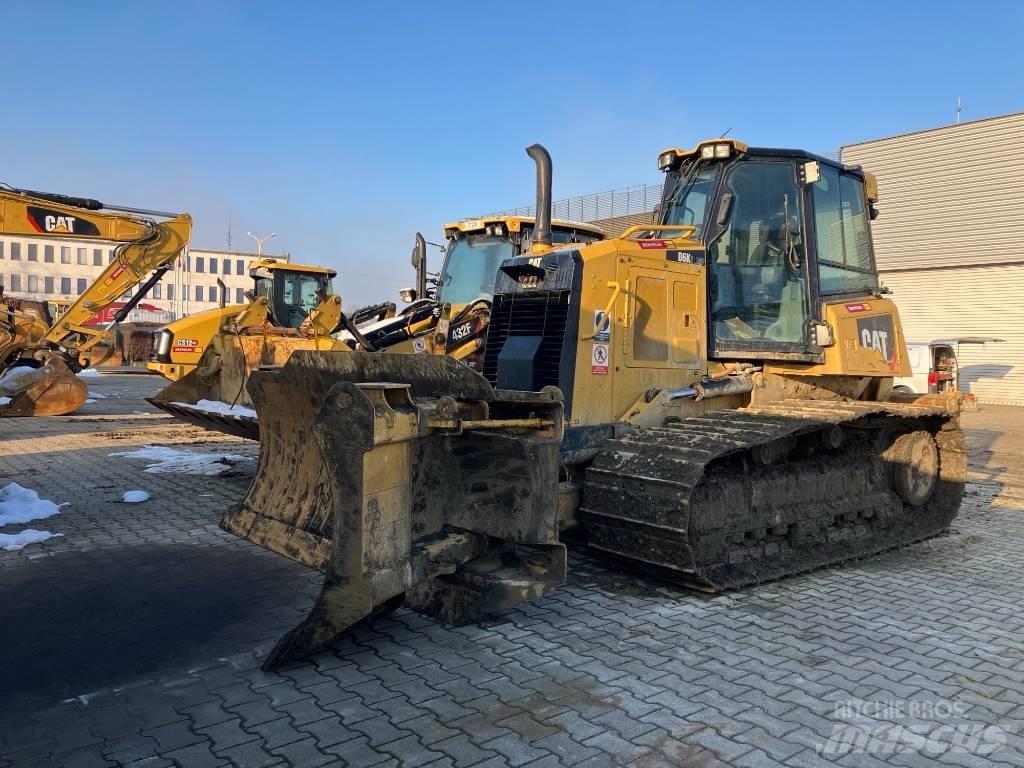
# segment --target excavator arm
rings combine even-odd
[[[78,355],[105,339],[109,329],[85,326],[86,321],[143,280],[148,280],[136,301],[170,268],[191,237],[191,216],[185,215],[103,204],[99,200],[0,187],[0,234],[62,239],[84,239],[118,243],[114,259],[101,274],[54,323],[40,335],[38,328],[28,333],[29,324],[16,322],[20,302],[0,299],[6,321],[0,318],[3,358],[0,362],[0,390],[14,399],[0,415],[68,414],[84,402],[84,390],[74,379]],[[35,369],[30,377],[26,373],[25,368]]]
[[[107,205],[96,200],[22,190],[0,188],[0,233],[57,238],[93,239],[120,243],[113,260],[103,272],[52,326],[41,341],[72,351],[85,351],[106,337],[105,329],[85,327],[84,323],[95,314],[111,304],[127,290],[141,282],[152,273],[169,269],[190,238],[191,217],[186,214],[173,214]],[[166,221],[156,222],[152,216],[163,217]]]

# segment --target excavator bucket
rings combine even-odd
[[[16,366],[6,371],[0,379],[0,397],[10,400],[0,407],[0,417],[62,415],[71,413],[83,405],[88,397],[88,387],[75,374],[61,357],[53,354],[46,354],[38,367]]]
[[[281,335],[250,335],[220,334],[204,355],[196,369],[180,379],[170,383],[153,397],[148,399],[150,403],[180,419],[208,429],[254,440],[260,439],[259,423],[246,387],[249,376],[261,366],[282,366],[295,350],[313,350],[330,346],[333,341],[286,334],[294,332],[289,329],[277,329]]]
[[[278,642],[264,665],[269,668],[316,650],[356,623],[401,601],[451,623],[470,621],[542,595],[565,580],[565,550],[558,538],[558,453],[562,430],[562,401],[557,389],[534,394],[494,390],[481,376],[450,358],[380,353],[298,351],[280,368],[255,371],[247,384],[262,427],[257,473],[242,503],[226,515],[221,525],[228,531],[325,572],[324,587],[306,620]]]

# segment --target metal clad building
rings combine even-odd
[[[862,166],[878,176],[880,216],[872,224],[878,266],[884,283],[894,291],[908,339],[916,341],[969,336],[999,337],[1007,342],[960,346],[961,384],[981,401],[1024,405],[1024,246],[1024,112],[844,146],[841,161]]]

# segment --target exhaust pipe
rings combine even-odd
[[[550,247],[552,243],[551,221],[552,207],[552,162],[551,157],[546,148],[539,144],[534,144],[526,148],[526,152],[536,164],[536,213],[533,244]]]
[[[415,244],[412,256],[412,264],[415,270],[417,283],[416,287],[417,291],[417,298],[421,299],[426,298],[427,290],[426,242],[421,233],[417,232],[415,238]]]

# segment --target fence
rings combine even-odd
[[[662,189],[660,184],[643,184],[559,200],[553,203],[553,217],[559,219],[589,222],[615,219],[647,213],[653,210],[660,200]],[[535,206],[531,205],[488,214],[492,216],[535,216]]]

